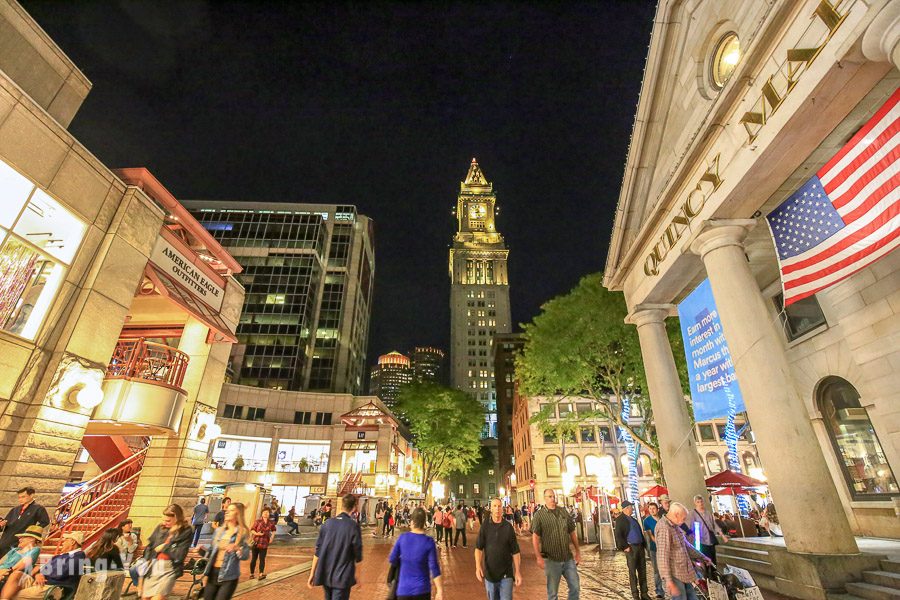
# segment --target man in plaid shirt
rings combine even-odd
[[[707,564],[713,564],[708,558],[694,548],[688,541],[681,527],[688,513],[687,508],[681,503],[673,502],[665,516],[659,520],[654,531],[657,548],[657,566],[668,595],[674,600],[698,600],[692,584],[698,579],[692,560],[701,561]]]

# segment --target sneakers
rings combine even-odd
[[[252,579],[256,579],[256,575],[253,573],[251,573],[249,577],[252,581]]]
[[[261,581],[265,579],[266,579],[267,575],[265,574],[260,574],[258,579]]]

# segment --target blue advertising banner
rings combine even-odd
[[[730,411],[732,415],[746,410],[736,377],[732,360],[724,335],[708,278],[702,282],[692,293],[679,304],[678,309],[690,383],[690,388],[695,420],[699,422],[728,416]]]

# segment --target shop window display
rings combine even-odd
[[[41,324],[85,234],[86,225],[57,201],[37,188],[26,178],[0,160],[0,330],[31,339],[35,337]]]

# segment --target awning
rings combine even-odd
[[[197,299],[170,276],[148,262],[145,273],[153,282],[160,294],[167,298],[182,309],[202,322],[222,337],[221,341],[227,341],[233,343],[237,343],[236,335],[224,321],[217,312],[207,305]]]

